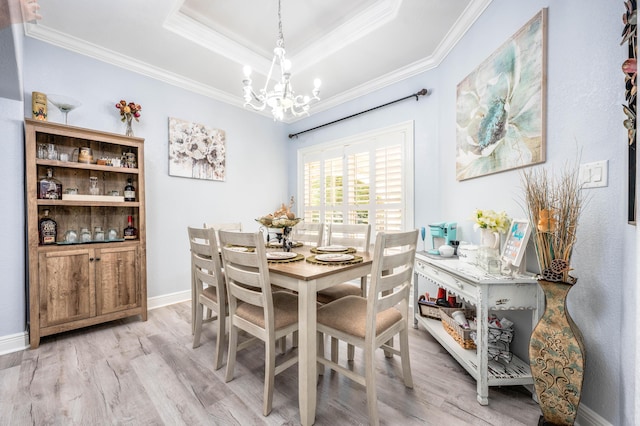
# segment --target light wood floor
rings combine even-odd
[[[39,348],[0,356],[0,425],[7,425],[292,425],[299,424],[297,389],[297,367],[293,367],[276,377],[272,414],[262,417],[263,361],[263,346],[259,344],[239,353],[234,380],[224,383],[225,366],[216,372],[212,369],[215,332],[212,324],[206,324],[201,347],[191,349],[190,303],[182,303],[150,311],[147,323],[133,318],[44,338]],[[414,388],[409,390],[402,385],[399,358],[385,359],[381,350],[377,359],[378,408],[382,425],[432,425],[445,426],[468,425],[536,425],[540,411],[524,387],[489,388],[490,406],[482,406],[476,403],[476,383],[426,331],[412,328],[410,332],[411,358]],[[336,373],[326,373],[318,381],[317,425],[358,425],[367,423],[365,389]],[[354,368],[358,369],[362,364],[357,352]],[[345,359],[346,348],[342,348],[341,360]]]

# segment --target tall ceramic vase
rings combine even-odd
[[[534,381],[534,386],[543,415],[540,419],[539,425],[574,425],[581,396],[585,358],[584,344],[581,333],[566,309],[566,297],[572,285],[562,282],[554,282],[543,280],[538,280],[546,298],[546,307],[544,313],[532,332],[529,349],[531,371]]]

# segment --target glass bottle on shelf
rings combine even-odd
[[[124,201],[135,201],[136,197],[135,191],[135,187],[133,185],[132,178],[127,178],[127,183],[124,188]]]
[[[38,185],[38,199],[62,199],[62,185],[60,181],[53,177],[53,171],[51,168],[47,168],[46,176],[40,178]]]
[[[92,241],[92,237],[91,233],[87,227],[82,227],[80,233],[80,241],[83,243],[91,242]]]
[[[137,237],[137,230],[133,225],[133,218],[130,214],[127,219],[128,221],[128,225],[124,230],[124,238],[125,240],[129,240],[136,239]]]
[[[41,245],[55,244],[57,240],[57,222],[50,217],[49,214],[50,213],[49,209],[44,209],[44,215],[39,221],[39,239]]]
[[[99,192],[98,182],[98,178],[94,176],[92,176],[88,179],[90,179],[89,191],[90,195],[99,195],[100,191]]]
[[[96,226],[94,229],[93,241],[104,241],[105,239],[105,235],[104,231],[101,226]]]

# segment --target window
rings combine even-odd
[[[342,223],[370,223],[375,231],[400,231],[413,228],[413,122],[406,122],[391,127],[299,150],[298,154],[299,176],[298,199],[305,201],[299,213],[306,222]]]

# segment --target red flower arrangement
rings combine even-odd
[[[116,104],[116,108],[120,110],[121,120],[124,122],[128,118],[134,117],[136,121],[139,121],[140,111],[143,108],[138,104],[131,102],[127,103],[125,100],[121,100],[120,102]]]

